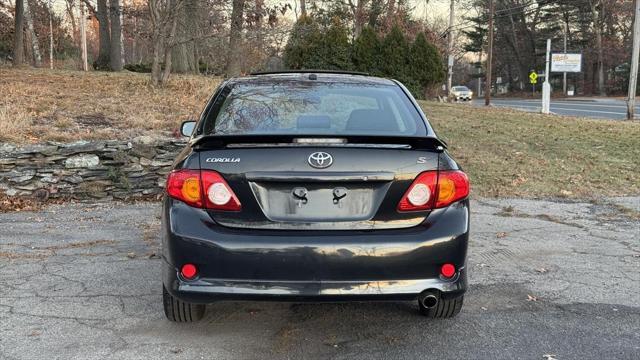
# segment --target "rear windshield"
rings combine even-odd
[[[453,87],[454,91],[469,91],[469,89],[465,86],[459,86],[457,87]]]
[[[350,83],[333,83],[313,81],[286,81],[276,82],[271,81],[262,83],[233,84],[224,89],[214,105],[204,125],[204,134],[233,135],[249,135],[254,134],[357,135],[424,136],[427,131],[424,122],[406,94],[397,85]]]

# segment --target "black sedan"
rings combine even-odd
[[[447,151],[409,91],[397,81],[352,73],[310,72],[262,73],[228,80],[218,87],[197,122],[183,122],[182,133],[191,138],[187,147],[179,154],[168,177],[163,207],[163,295],[165,315],[172,321],[187,322],[201,319],[207,304],[218,300],[335,301],[417,300],[420,311],[429,318],[449,318],[460,312],[466,287],[466,260],[469,232],[469,180]]]

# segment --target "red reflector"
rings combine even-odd
[[[441,269],[441,273],[443,277],[450,278],[454,276],[456,272],[455,266],[451,264],[447,263],[447,264],[442,265]]]
[[[181,274],[185,279],[190,280],[195,278],[197,274],[197,268],[192,264],[187,264],[183,265],[181,270]]]

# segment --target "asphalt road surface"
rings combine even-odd
[[[571,116],[621,120],[626,119],[626,114],[627,108],[626,101],[618,99],[607,99],[598,98],[594,99],[570,99],[566,100],[562,99],[552,99],[551,103],[550,110],[554,114]],[[496,107],[504,107],[533,112],[541,112],[541,99],[491,99],[491,104]],[[472,100],[473,106],[484,106],[484,98],[480,98]],[[636,119],[640,119],[640,102],[637,101],[636,112]]]
[[[431,321],[419,315],[413,302],[326,304],[223,302],[208,306],[204,321],[194,324],[169,323],[162,313],[158,230],[158,204],[72,204],[49,207],[39,212],[0,213],[0,359],[265,359],[270,358],[409,359],[640,359],[640,342],[640,198],[609,199],[598,202],[564,202],[513,200],[479,200],[473,202],[472,237],[469,259],[470,289],[459,317],[447,320]]]

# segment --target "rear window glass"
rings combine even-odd
[[[379,84],[332,83],[312,81],[284,81],[280,82],[234,84],[223,90],[204,126],[204,132],[208,134],[231,135],[268,134],[341,135],[384,135],[407,136],[426,135],[426,126],[412,103],[398,86]]]
[[[460,87],[453,87],[454,91],[468,91],[469,89],[467,87],[463,86],[458,86]]]

